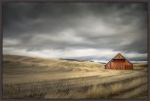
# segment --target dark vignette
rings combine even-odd
[[[150,81],[150,69],[149,65],[150,57],[149,58],[150,51],[149,46],[150,48],[150,39],[149,41],[150,34],[149,36],[150,30],[150,1],[148,0],[0,0],[0,33],[1,31],[0,36],[0,48],[1,46],[0,53],[0,99],[3,100],[15,100],[13,101],[21,100],[23,101],[28,100],[33,101],[40,100],[38,101],[42,100],[40,101],[48,100],[52,101],[54,100],[58,101],[60,100],[64,101],[66,100],[75,101],[75,99],[4,99],[2,98],[3,94],[2,95],[3,91],[3,63],[2,65],[3,57],[3,44],[2,46],[3,40],[3,19],[4,19],[2,10],[3,8],[3,4],[8,3],[16,2],[14,3],[20,2],[24,2],[33,3],[37,2],[42,3],[42,2],[57,3],[70,3],[68,2],[76,3],[80,2],[97,3],[103,3],[101,2],[110,3],[145,3],[147,6],[147,35],[148,33],[147,42],[147,48],[148,46],[147,50],[148,56],[147,58],[148,62],[148,90],[149,88],[148,93],[148,98],[146,99],[76,99],[79,101],[83,100],[86,101],[99,101],[97,100],[106,101],[114,101],[118,100],[123,101],[121,100],[126,101],[149,101],[150,99],[150,83],[149,85]]]

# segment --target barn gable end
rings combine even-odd
[[[121,53],[119,53],[113,58],[105,65],[105,69],[115,69],[126,70],[133,69],[133,64],[128,61]]]

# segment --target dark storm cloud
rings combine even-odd
[[[127,4],[115,3],[100,3],[102,4],[95,3],[89,4],[91,3],[66,3],[68,4],[62,3],[58,4],[48,3],[9,3],[4,5],[3,9],[4,25],[4,38],[3,45],[4,43],[4,48],[25,49],[28,51],[37,50],[41,50],[50,49],[59,50],[63,51],[69,49],[98,49],[96,50],[103,49],[110,49],[116,51],[120,51],[128,53],[133,53],[133,52],[141,54],[147,54],[147,17],[147,8],[145,4],[139,3],[130,4],[126,3]]]

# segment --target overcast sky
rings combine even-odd
[[[110,59],[114,56],[119,52],[126,56],[129,60],[138,60],[145,61],[147,57],[147,8],[145,4],[139,3],[122,4],[118,3],[56,3],[8,3],[3,6],[3,50],[3,54],[11,54],[31,56],[37,56],[51,58],[70,58],[95,59],[105,60]]]

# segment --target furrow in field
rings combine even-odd
[[[17,84],[13,86],[21,89],[20,90],[24,91],[28,91],[34,87],[35,88],[42,89],[40,90],[45,90],[50,89],[52,91],[64,89],[75,89],[79,88],[79,89],[83,87],[84,88],[88,88],[93,85],[101,85],[105,84],[110,85],[114,83],[125,82],[129,82],[130,80],[144,77],[146,76],[142,74],[137,76],[137,73],[136,76],[132,76],[132,79],[131,77],[129,78],[125,76],[130,74],[123,74],[124,78],[123,79],[121,75],[119,75],[108,77],[98,77],[96,76],[92,77],[71,79],[60,80],[49,82],[45,82],[33,83]],[[5,85],[4,84],[4,88],[6,86],[8,89],[9,87],[9,85]]]
[[[126,93],[127,92],[130,90],[137,88],[145,84],[147,84],[147,78],[145,77],[139,77],[137,78],[133,78],[129,83],[129,80],[126,80],[112,83],[106,84],[102,85],[104,84],[99,85],[101,84],[95,85],[90,85],[77,87],[73,86],[69,88],[60,89],[58,90],[60,93],[62,92],[66,92],[66,96],[65,94],[61,97],[65,96],[63,97],[68,98],[71,96],[72,97],[70,98],[75,98],[78,96],[73,94],[75,93],[78,94],[83,95],[82,98],[90,98],[94,97],[93,98],[97,97],[102,98],[108,98],[108,97],[110,98],[117,95]],[[46,98],[51,97],[52,93],[54,93],[58,91],[56,90],[57,91],[53,90],[50,90],[48,94],[47,93]],[[56,96],[57,95],[56,93],[55,97],[57,97],[60,95]],[[73,92],[74,93],[69,93],[69,92]],[[68,92],[69,94],[70,96],[68,96]],[[80,95],[79,98],[81,97]],[[102,91],[104,92],[101,92]]]
[[[115,98],[134,98],[134,96],[136,96],[140,94],[142,94],[142,93],[147,91],[147,84],[145,84],[137,88],[130,90],[129,91],[119,95],[112,97]]]

